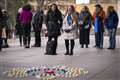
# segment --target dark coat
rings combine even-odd
[[[16,23],[15,27],[16,31],[16,35],[22,35],[23,33],[23,28],[20,21],[20,13],[17,13],[16,18]]]
[[[90,12],[81,12],[79,15],[79,21],[82,21],[84,23],[79,25],[83,30],[85,29],[89,29],[89,31],[91,27],[92,17]],[[89,25],[89,27],[87,28],[84,27],[87,25]]]
[[[61,35],[60,30],[62,26],[63,22],[62,15],[60,11],[52,12],[54,11],[48,11],[46,18],[46,24],[48,32],[48,36],[57,36]]]
[[[2,13],[0,16],[0,29],[2,29],[4,25],[4,20],[3,22],[4,17]]]
[[[43,11],[40,11],[36,12],[33,18],[33,23],[32,21],[33,28],[35,32],[37,31],[41,31],[43,22],[43,18],[44,14],[43,16]]]
[[[91,26],[92,21],[92,17],[90,13],[91,12],[81,12],[79,16],[79,21],[82,21],[83,23],[84,24],[79,24],[80,30],[79,28],[80,32],[79,30],[80,34],[80,37],[79,38],[80,44],[87,44],[87,46],[90,42],[89,38]],[[87,28],[85,27],[88,26]]]
[[[105,19],[105,25],[107,29],[116,29],[118,25],[119,20],[118,17],[117,13],[114,11],[115,12],[111,12],[109,16]]]
[[[0,26],[3,28],[5,28],[7,25],[8,16],[6,14],[2,14],[0,18]]]

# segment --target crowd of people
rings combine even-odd
[[[86,48],[89,48],[90,40],[90,33],[92,26],[94,26],[95,40],[95,45],[94,47],[101,49],[103,49],[104,37],[105,27],[109,34],[109,45],[108,49],[113,50],[116,48],[116,33],[119,20],[117,13],[114,8],[113,6],[109,6],[107,12],[104,11],[102,6],[100,4],[96,4],[95,6],[95,10],[93,14],[93,16],[91,13],[88,7],[86,6],[83,7],[80,13],[76,11],[74,6],[72,5],[70,5],[66,11],[67,12],[63,15],[56,4],[52,4],[47,12],[46,16],[45,14],[44,16],[44,11],[39,7],[37,7],[36,11],[32,12],[32,10],[31,6],[27,4],[18,10],[18,13],[16,17],[16,29],[17,33],[15,34],[19,35],[20,46],[24,46],[26,48],[30,48],[31,36],[30,37],[31,29],[32,26],[35,33],[35,44],[31,47],[41,47],[41,36],[42,24],[44,23],[46,24],[48,40],[46,46],[46,55],[57,55],[56,51],[57,49],[58,37],[62,34],[65,41],[66,52],[65,55],[73,55],[74,52],[73,52],[75,44],[75,39],[79,39],[79,41],[82,49],[85,45]],[[6,11],[6,15],[2,10],[1,8],[0,11],[0,50],[2,49],[3,41],[5,42],[5,45],[9,46],[7,43],[7,38],[4,38],[2,34],[4,29],[5,29],[7,33],[9,29],[7,29],[8,25],[7,25],[9,16],[8,18],[7,13]]]

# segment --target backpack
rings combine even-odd
[[[54,53],[54,47],[55,43],[53,39],[52,41],[48,41],[47,43],[46,50],[46,54],[49,55],[53,55]]]

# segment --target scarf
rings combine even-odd
[[[69,26],[71,26],[73,22],[72,16],[70,15],[68,15],[67,18],[67,22]]]

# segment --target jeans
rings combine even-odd
[[[103,32],[100,32],[99,35],[100,39],[99,37],[100,43],[99,47],[102,48],[103,48],[103,40],[104,40],[103,36]]]
[[[30,46],[31,36],[30,37],[31,29],[31,24],[24,24],[23,27],[23,34],[24,46]]]
[[[95,33],[95,37],[96,47],[101,48],[103,48],[103,43],[104,37],[103,36],[103,32],[97,32],[99,33]]]
[[[109,34],[109,44],[110,44],[109,48],[115,48],[116,46],[116,29],[111,29],[113,30],[108,30]]]
[[[21,46],[22,44],[25,45],[23,39],[25,37],[21,34],[19,34],[19,41]]]
[[[23,33],[24,35],[23,26],[20,26],[18,33],[20,45],[25,45],[24,42],[24,38],[23,40],[24,37]]]

